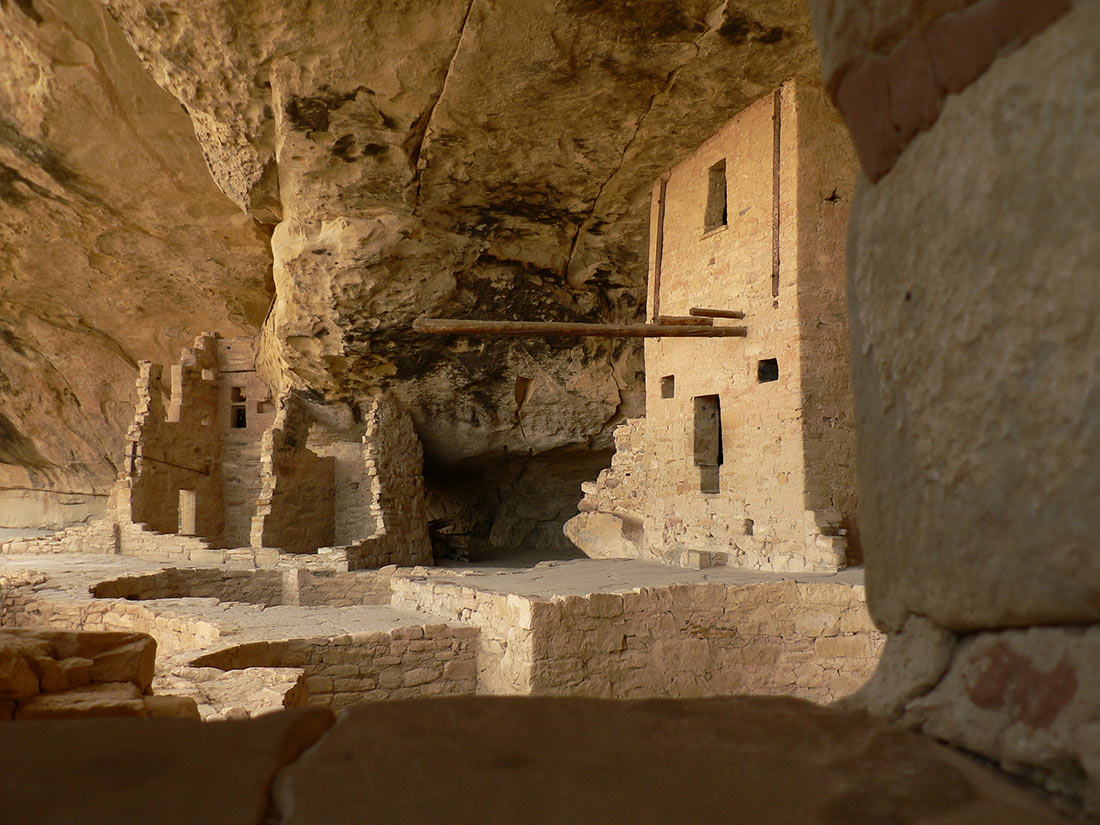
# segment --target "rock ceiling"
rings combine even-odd
[[[174,360],[177,350],[199,331],[261,335],[259,368],[274,387],[347,403],[392,386],[412,409],[430,456],[447,461],[487,454],[608,446],[611,426],[640,411],[641,359],[637,344],[602,340],[456,340],[412,335],[407,328],[415,316],[634,321],[643,313],[649,197],[652,181],[736,112],[790,75],[819,75],[807,11],[799,0],[740,3],[709,0],[252,0],[0,0],[0,482],[101,488],[112,478],[121,434],[130,420],[135,359]]]

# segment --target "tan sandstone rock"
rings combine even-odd
[[[579,822],[666,825],[725,822],[806,825],[860,822],[1024,825],[1063,822],[1040,801],[956,752],[860,713],[840,713],[794,699],[739,698],[703,701],[608,702],[560,699],[456,699],[364,705],[348,710],[324,739],[278,777],[274,793],[280,823],[361,823],[364,811],[387,825],[442,822],[547,823]],[[415,759],[416,776],[407,769]]]
[[[180,719],[60,720],[47,725],[0,725],[0,793],[6,818],[13,822],[79,822],[83,825],[102,825],[152,820],[164,825],[186,825],[197,822],[219,825],[262,822],[268,806],[269,786],[276,772],[317,740],[333,721],[330,712],[312,707],[240,723],[200,724]],[[64,789],[57,788],[58,776],[65,776]]]
[[[44,693],[19,704],[14,713],[14,720],[49,719],[95,717],[138,716],[143,717],[148,715],[141,693],[134,685],[128,682],[102,682],[53,693]]]
[[[1100,428],[1100,395],[1093,391],[1100,344],[1093,321],[1100,311],[1094,266],[1100,255],[1095,194],[1100,183],[1095,135],[1100,126],[1100,101],[1095,93],[1095,37],[1100,24],[1100,6],[1084,2],[1016,52],[1003,57],[967,89],[947,98],[934,129],[915,137],[887,178],[859,191],[849,227],[849,283],[869,606],[879,626],[898,632],[911,612],[957,630],[1100,620],[1100,556],[1094,551],[1100,527]]]

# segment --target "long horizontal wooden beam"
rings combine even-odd
[[[642,324],[624,325],[560,322],[491,321],[460,319],[432,319],[420,318],[413,321],[412,328],[415,332],[435,334],[501,335],[512,336],[571,336],[649,338],[674,337],[746,337],[747,329],[741,326],[670,325],[660,324]]]
[[[693,307],[689,311],[690,316],[706,318],[744,319],[744,312],[735,310],[727,310]]]
[[[672,315],[661,315],[656,319],[656,323],[660,325],[713,325],[714,318],[703,317]]]

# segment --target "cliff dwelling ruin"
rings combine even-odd
[[[540,822],[1063,823],[1100,814],[1095,669],[1098,404],[1095,385],[1097,41],[1100,11],[1079,0],[695,2],[436,0],[424,4],[101,0],[0,0],[0,808],[22,822]]]

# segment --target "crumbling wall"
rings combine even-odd
[[[223,546],[232,548],[250,545],[251,524],[263,486],[261,471],[261,444],[264,432],[274,424],[275,408],[268,388],[258,376],[255,367],[255,341],[249,337],[217,340],[219,395],[217,419],[221,442],[221,462],[223,477],[224,535]]]
[[[306,407],[292,394],[282,400],[272,427],[263,435],[261,465],[263,483],[252,524],[251,544],[254,548],[273,547],[288,553],[312,553],[322,546],[332,546],[334,542],[334,494],[335,460],[331,457],[318,456],[306,446],[312,420]]]
[[[180,490],[194,493],[194,521],[192,533],[220,544],[224,530],[224,518],[219,430],[215,420],[218,410],[217,347],[215,335],[198,336],[192,348],[184,350],[179,363],[171,368],[171,393],[166,407],[163,390],[161,367],[141,361],[137,386],[138,403],[135,418],[128,432],[123,474],[112,498],[109,517],[120,523],[141,523],[157,533],[176,533],[181,527]]]
[[[423,451],[411,418],[393,395],[385,395],[372,401],[365,417],[367,427],[363,439],[363,459],[370,482],[370,512],[374,522],[374,530],[368,539],[349,548],[349,567],[354,568],[380,567],[387,564],[422,565],[432,563],[432,550],[428,533],[423,474]]]

